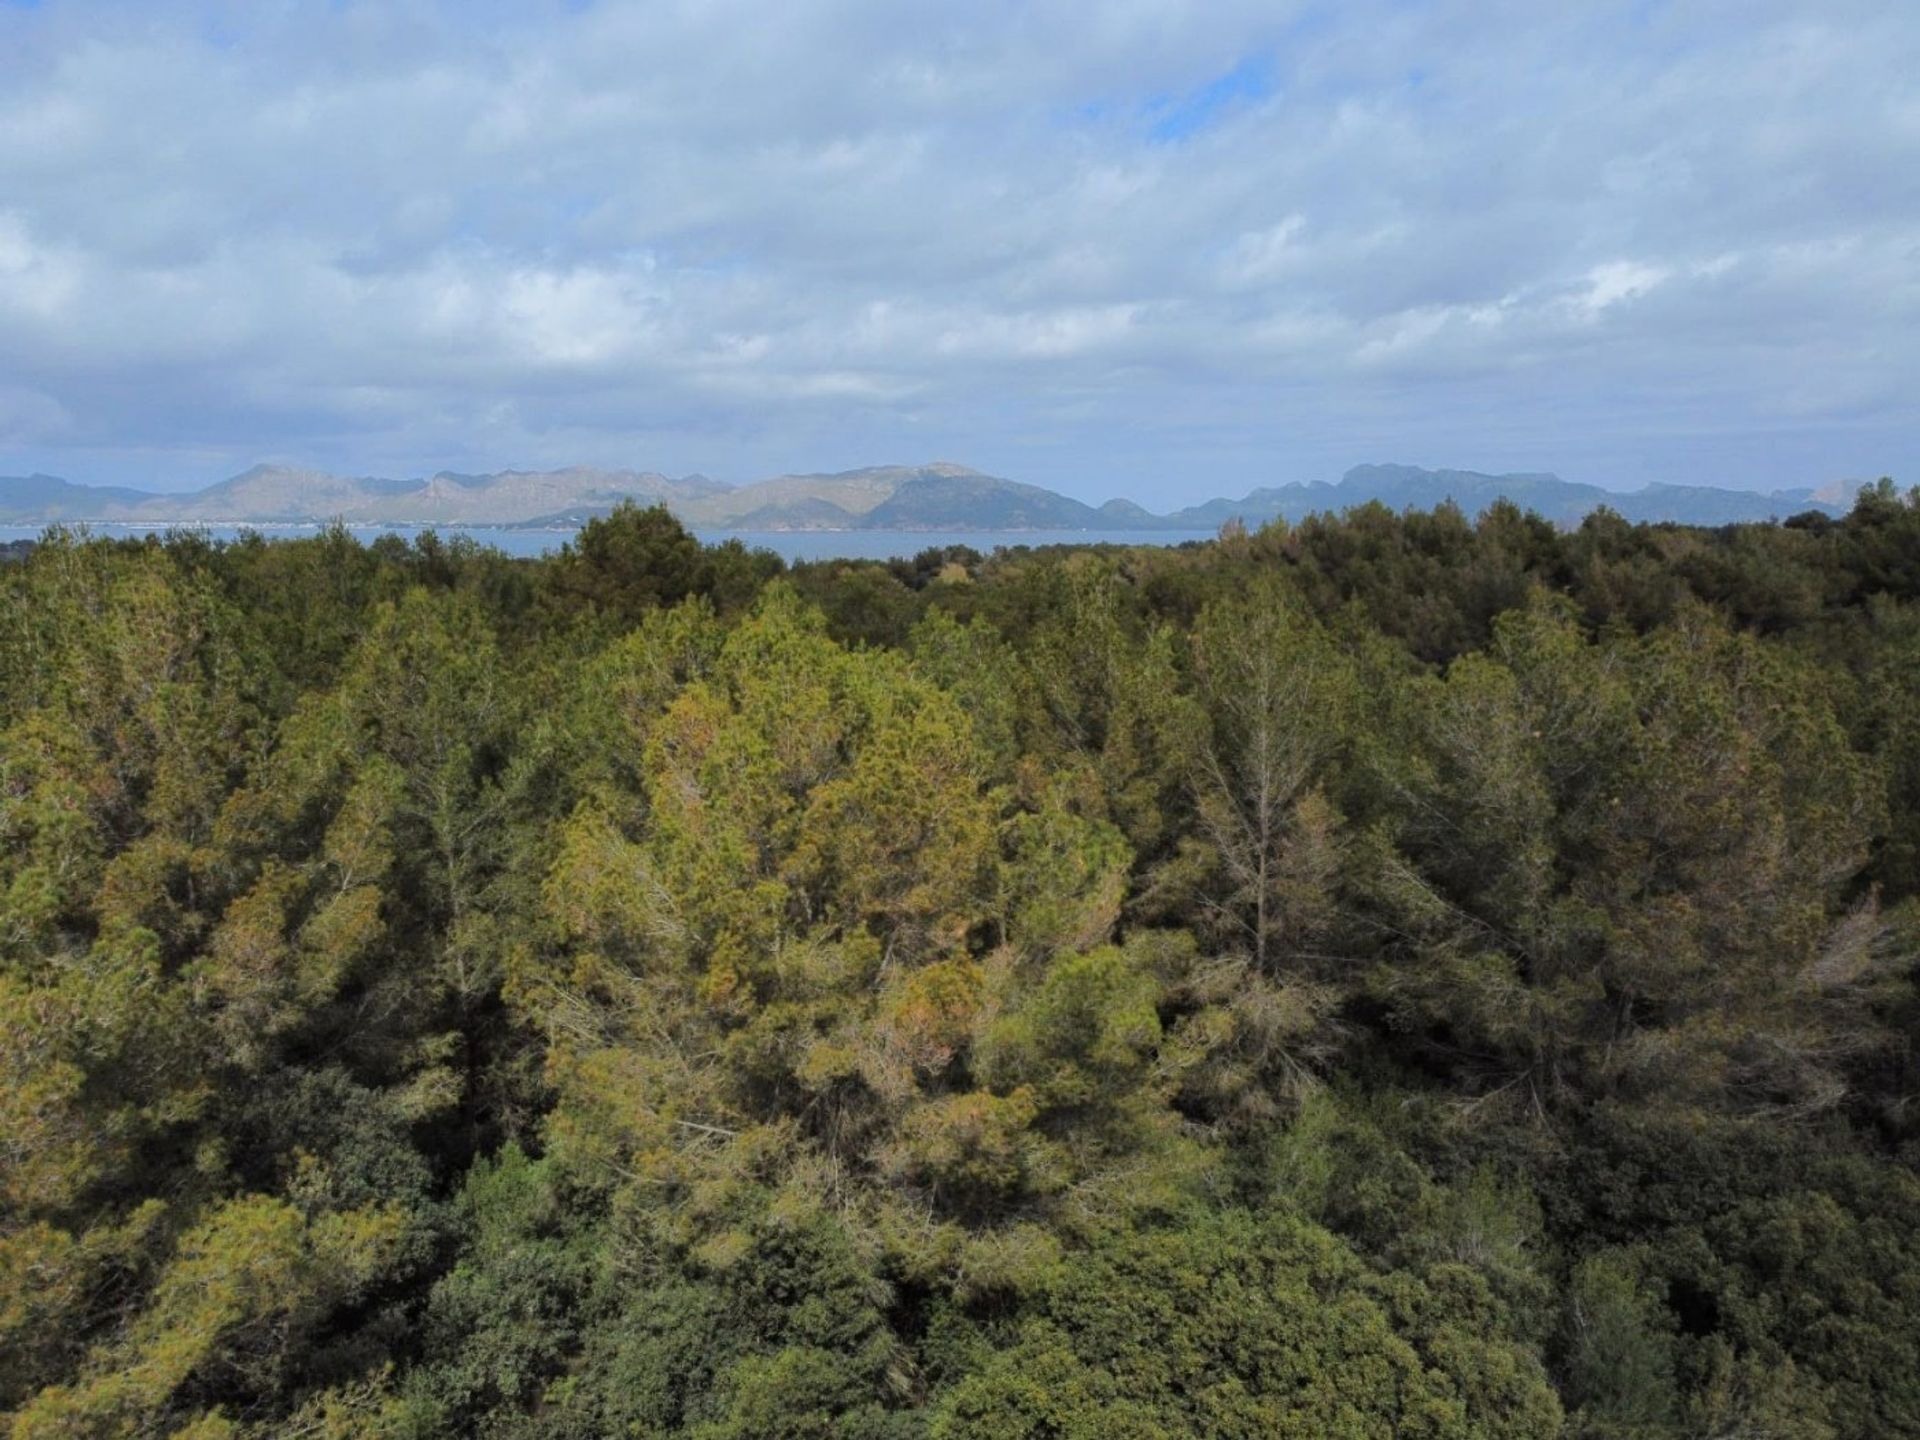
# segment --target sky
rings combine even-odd
[[[0,0],[0,471],[179,490],[267,461],[390,476],[582,463],[750,480],[777,473],[949,459],[1095,501],[1119,494],[1161,508],[1381,462],[1534,471],[1625,489],[1655,481],[1766,489],[1920,472],[1920,11],[1907,0],[1584,3],[1230,0],[662,1]]]

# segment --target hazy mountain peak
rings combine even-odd
[[[317,469],[276,462],[261,462],[229,478],[222,484],[230,486],[268,482],[310,482],[332,484],[341,483],[341,478]]]

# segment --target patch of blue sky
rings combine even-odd
[[[1279,87],[1277,70],[1272,56],[1260,55],[1245,57],[1225,73],[1184,94],[1153,96],[1142,107],[1148,138],[1159,143],[1177,143],[1205,132],[1233,115],[1274,95]]]

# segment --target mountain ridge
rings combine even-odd
[[[1473,515],[1504,499],[1564,527],[1605,506],[1629,520],[1713,525],[1780,518],[1807,510],[1844,514],[1852,496],[1845,482],[1761,493],[1698,485],[1652,483],[1637,491],[1611,491],[1539,471],[1500,474],[1388,464],[1355,465],[1339,479],[1257,487],[1239,498],[1220,496],[1161,515],[1122,498],[1094,506],[1043,487],[997,477],[951,461],[882,466],[836,472],[792,473],[736,487],[698,474],[677,478],[653,471],[572,466],[550,471],[506,470],[476,475],[443,470],[414,480],[340,476],[299,466],[261,464],[197,491],[169,495],[127,487],[79,485],[53,476],[0,477],[0,523],[19,525],[92,522],[157,525],[301,525],[329,523],[568,528],[629,502],[666,504],[684,523],[709,529],[754,531],[811,530],[993,531],[1068,530],[1208,531],[1235,519],[1251,526],[1379,502],[1396,511],[1452,503]]]

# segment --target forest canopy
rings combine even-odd
[[[1479,517],[1368,508],[1175,548],[931,549],[909,561],[800,563],[691,537],[663,510],[620,509],[544,561],[440,537],[110,541],[57,530],[0,568],[0,1423],[26,1437],[1072,1437],[1763,1437],[1868,1440],[1920,1432],[1920,494],[1881,483],[1846,515],[1711,530],[1629,524],[1604,512],[1565,532],[1503,503]]]

